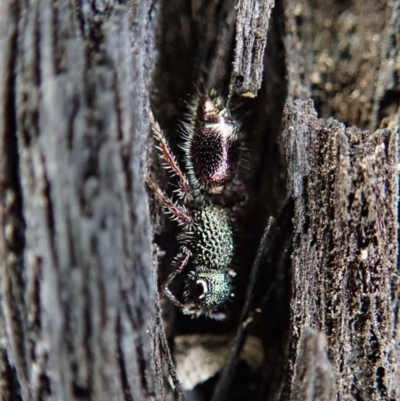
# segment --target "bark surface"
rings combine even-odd
[[[55,400],[158,400],[183,397],[173,360],[183,361],[191,382],[209,379],[185,392],[187,400],[228,400],[387,401],[400,399],[400,337],[398,247],[398,146],[400,118],[400,2],[369,0],[338,1],[328,0],[274,1],[270,0],[172,1],[57,0],[3,0],[0,5],[0,401]],[[170,260],[176,250],[176,229],[145,189],[144,175],[147,168],[167,192],[172,191],[149,134],[149,113],[151,109],[181,164],[180,130],[195,95],[214,89],[227,99],[243,133],[246,151],[239,176],[248,199],[237,222],[243,243],[239,244],[237,295],[227,322],[188,319],[174,310],[156,290],[171,270]],[[215,361],[199,360],[193,366],[178,352],[183,337],[190,356],[190,338],[198,355],[215,353]],[[212,365],[213,373],[195,371]],[[252,346],[243,346],[250,337]]]

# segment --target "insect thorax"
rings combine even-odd
[[[206,206],[193,212],[194,216],[193,229],[191,237],[190,244],[193,259],[193,264],[195,268],[202,268],[214,270],[224,270],[230,268],[234,255],[234,243],[233,232],[229,216],[224,209],[214,206]]]

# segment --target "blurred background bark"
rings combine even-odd
[[[183,396],[195,400],[400,400],[400,346],[398,252],[398,140],[400,117],[400,3],[395,1],[357,0],[280,1],[264,0],[168,1],[60,0],[3,0],[0,4],[0,400],[157,400]],[[249,198],[238,219],[242,238],[237,296],[226,323],[186,319],[161,298],[162,313],[156,285],[170,270],[169,260],[175,247],[176,227],[167,221],[156,204],[149,202],[143,177],[146,167],[168,188],[149,134],[150,107],[179,158],[180,125],[195,94],[213,89],[226,97],[245,137],[244,167],[239,174]],[[199,346],[217,359],[188,358],[191,350]],[[259,243],[270,216],[276,217],[267,241]],[[257,368],[241,366],[257,354]],[[243,312],[248,284],[252,293]],[[220,369],[223,373],[200,384]],[[178,380],[171,357],[177,361]],[[195,373],[209,368],[213,374]],[[174,392],[166,379],[171,375]]]

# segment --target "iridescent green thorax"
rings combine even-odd
[[[193,235],[191,238],[191,246],[193,257],[193,262],[195,267],[199,267],[218,270],[226,269],[231,267],[234,254],[234,236],[229,216],[225,210],[215,206],[206,206],[194,212]]]

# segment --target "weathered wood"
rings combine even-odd
[[[153,204],[151,225],[143,176],[146,167],[154,172],[166,190],[170,190],[148,139],[149,105],[179,159],[180,126],[196,93],[214,89],[228,98],[245,138],[249,171],[240,173],[250,201],[243,209],[239,228],[243,236],[237,294],[245,294],[249,274],[260,238],[271,214],[283,223],[262,259],[252,295],[249,331],[263,341],[264,359],[259,375],[234,375],[240,346],[231,350],[231,357],[219,384],[215,399],[310,400],[394,400],[400,398],[400,349],[397,215],[398,175],[400,3],[373,0],[337,1],[286,0],[282,2],[234,0],[204,2],[200,0],[121,1],[3,0],[0,4],[0,400],[159,400],[170,396],[165,366],[175,376],[167,340],[178,334],[226,333],[231,336],[236,332],[241,304],[232,305],[232,319],[226,323],[188,320],[169,312],[169,303],[163,304],[163,322],[156,286],[169,271],[168,256],[173,251],[176,229]],[[288,194],[294,202],[293,216],[290,203],[283,216],[277,216]],[[215,386],[209,383],[202,387],[204,399],[212,398]],[[181,397],[178,379],[174,376],[175,398]],[[159,246],[152,248],[151,228]],[[235,344],[244,342],[240,331]]]
[[[274,0],[251,1],[243,0],[239,0],[237,6],[238,11],[236,23],[236,30],[235,57],[233,63],[233,67],[231,81],[231,91],[245,97],[253,97],[257,96],[257,92],[261,87],[263,72],[263,66],[264,54],[267,41],[267,36],[271,11],[274,6]]]
[[[143,176],[145,142],[148,131],[148,99],[146,95],[145,67],[149,49],[144,43],[151,38],[148,2],[133,2],[129,5],[118,5],[113,2],[76,4],[66,1],[39,1],[19,2],[7,1],[2,3],[2,55],[1,155],[2,233],[0,249],[2,298],[2,387],[9,389],[1,394],[2,400],[148,399],[155,394],[151,344],[148,332],[154,310],[155,287],[152,278],[150,226]]]
[[[289,99],[313,97],[317,108],[324,117],[336,116],[341,121],[374,130],[382,125],[393,128],[369,133],[356,128],[347,128],[334,119],[318,120],[313,105],[306,102],[288,102],[285,109],[284,128],[288,166],[289,189],[295,198],[294,238],[293,251],[290,344],[285,387],[276,399],[296,399],[299,387],[297,371],[304,362],[299,352],[301,333],[311,327],[327,336],[327,352],[335,376],[335,399],[370,399],[383,400],[399,398],[399,333],[398,321],[399,287],[397,222],[399,106],[398,97],[398,64],[392,61],[399,53],[399,4],[382,2],[345,4],[303,2],[295,6],[287,2],[287,11],[288,89]],[[309,394],[305,399],[325,399],[319,393]]]
[[[302,332],[310,327],[326,335],[328,356],[336,379],[336,393],[339,400],[350,398],[384,400],[398,398],[398,373],[393,364],[396,324],[394,307],[398,299],[397,238],[397,177],[398,137],[389,130],[381,130],[373,134],[354,128],[348,128],[334,120],[318,120],[312,101],[295,101],[285,106],[284,121],[289,173],[289,188],[295,199],[294,247],[292,257],[291,339],[289,354],[288,372],[293,372],[299,369],[298,365],[304,362],[298,352]],[[298,375],[288,374],[291,382],[286,392],[295,400]]]

